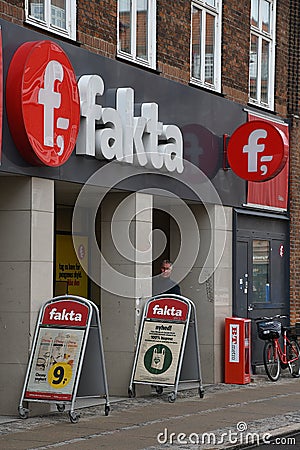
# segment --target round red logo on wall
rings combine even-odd
[[[287,150],[285,146],[281,135],[277,128],[266,122],[258,120],[245,123],[236,130],[231,137],[228,146],[227,153],[228,161],[232,170],[240,177],[249,181],[265,181],[274,177],[283,169],[288,157]]]
[[[36,165],[59,166],[66,162],[74,149],[79,129],[80,117],[80,106],[79,93],[73,68],[66,54],[57,44],[50,41],[27,42],[19,47],[12,59],[7,76],[6,103],[9,126],[16,145],[23,157],[29,162]]]

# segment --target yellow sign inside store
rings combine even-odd
[[[55,285],[56,295],[63,295],[68,294],[80,296],[86,298],[88,297],[88,278],[82,266],[87,267],[88,253],[88,238],[84,236],[80,237],[76,236],[76,245],[78,245],[77,254],[74,249],[72,235],[58,235],[56,237],[56,287]],[[80,261],[76,255],[78,254],[80,258]]]

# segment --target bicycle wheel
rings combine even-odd
[[[292,360],[293,361],[288,364],[291,375],[296,378],[300,376],[300,350],[299,346],[297,342],[293,340],[292,340],[288,343],[287,348],[287,352],[288,362]]]
[[[275,348],[274,342],[268,341],[265,344],[263,353],[263,357],[264,365],[267,375],[271,381],[277,381],[280,375],[280,361],[277,352]]]

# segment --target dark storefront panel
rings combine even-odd
[[[173,124],[179,127],[183,135],[184,145],[184,158],[196,165],[211,179],[219,194],[223,203],[227,205],[239,206],[245,202],[245,182],[229,171],[223,171],[223,134],[230,135],[238,126],[246,121],[246,114],[240,105],[216,95],[193,87],[188,87],[163,78],[158,75],[123,62],[117,61],[94,54],[73,45],[52,39],[59,44],[66,53],[70,60],[78,79],[83,75],[94,74],[100,75],[104,82],[105,90],[100,102],[101,106],[110,106],[115,107],[115,89],[122,87],[132,87],[134,91],[136,109],[141,103],[154,102],[158,104],[159,112],[159,120],[165,124]],[[3,138],[3,150],[1,171],[6,172],[83,183],[98,169],[107,163],[91,157],[76,155],[75,150],[70,158],[64,165],[54,168],[44,167],[35,167],[24,161],[13,143],[8,127],[6,118],[4,115]],[[46,39],[43,34],[19,27],[5,21],[1,20],[3,42],[4,86],[9,65],[14,52],[25,42]],[[165,177],[154,176],[139,177],[124,184],[121,188],[132,191],[155,185],[163,188],[169,185],[169,181]],[[175,188],[183,197],[193,199],[193,195],[187,191],[180,192],[181,188]],[[140,114],[137,109],[136,116]]]

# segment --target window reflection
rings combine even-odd
[[[257,82],[258,82],[257,78],[258,70],[258,39],[255,35],[251,35],[251,41],[250,62],[250,97],[254,99],[257,99]]]
[[[29,0],[29,14],[36,19],[41,21],[45,21],[45,13],[44,0]]]
[[[206,16],[206,25],[205,58],[205,81],[213,85],[214,73],[214,55],[215,39],[215,35],[214,31],[215,27],[215,16],[208,14]]]
[[[51,24],[60,28],[65,29],[66,29],[66,0],[52,0],[51,3]]]
[[[192,76],[200,79],[201,75],[201,48],[200,44],[201,40],[201,32],[202,12],[201,10],[193,7],[192,10]]]
[[[214,86],[215,81],[216,47],[216,23],[217,19],[216,15],[198,7],[193,7],[192,12],[192,77],[198,80]],[[211,2],[212,5],[215,2]]]
[[[257,103],[265,107],[271,107],[273,102],[273,91],[274,87],[272,78],[272,74],[274,70],[274,47],[275,43],[274,38],[274,10],[272,7],[274,0],[251,0],[251,37],[250,60],[250,84],[249,89],[250,99]]]
[[[137,7],[137,30],[136,34],[137,38],[137,48],[136,52],[138,57],[147,60],[148,58],[147,50],[148,48],[148,0],[138,0]]]
[[[265,240],[253,240],[253,263],[252,294],[253,302],[261,303],[270,302],[270,288],[269,277],[270,255],[270,245],[269,241]]]
[[[263,0],[262,5],[262,12],[261,10],[262,18],[262,30],[268,33],[270,32],[270,4],[268,1],[264,0]]]
[[[156,0],[119,0],[118,15],[118,51],[123,57],[128,58],[144,65],[148,65],[155,66],[155,62],[154,58],[155,54],[155,45],[154,45],[156,25]]]
[[[258,19],[259,21],[258,12],[258,0],[251,0],[251,25],[255,27],[258,27]]]
[[[120,0],[120,7],[119,18],[120,16],[119,25],[120,48],[120,49],[127,53],[131,53],[131,29],[132,5],[130,0]]]
[[[268,90],[269,68],[269,58],[270,46],[269,42],[265,41],[262,41],[262,54],[261,59],[262,57],[261,66],[261,101],[267,103],[268,101]]]

